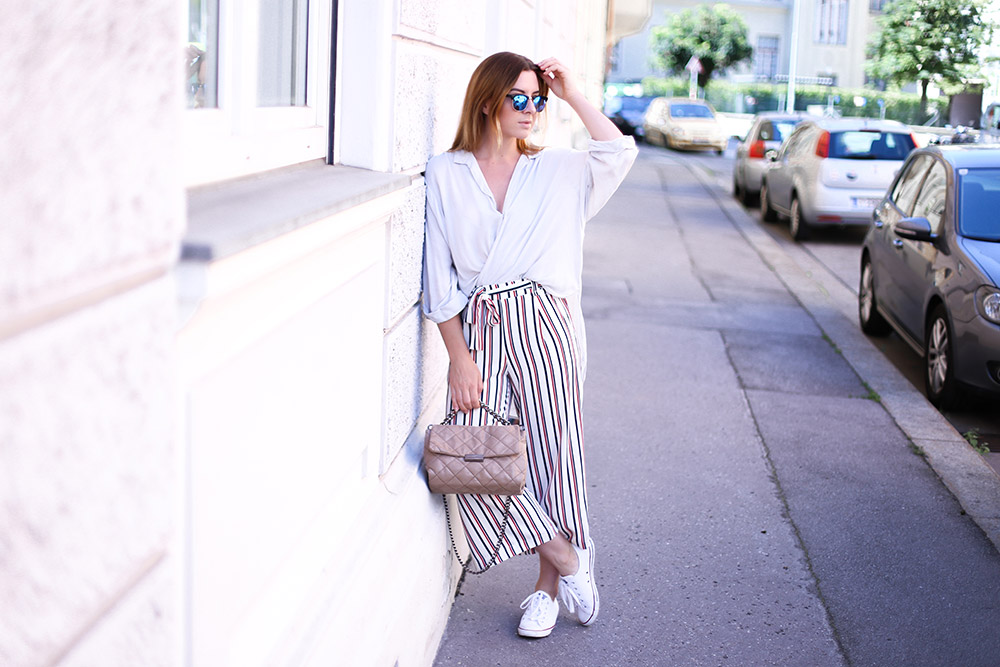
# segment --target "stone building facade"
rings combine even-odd
[[[422,665],[431,662],[449,612],[458,571],[449,550],[440,498],[428,494],[419,465],[423,429],[443,414],[447,358],[436,332],[419,310],[425,161],[451,143],[468,77],[481,57],[501,49],[564,59],[596,103],[601,98],[607,42],[608,0],[283,0],[274,2],[59,0],[0,8],[3,156],[0,160],[1,219],[0,372],[0,665]],[[585,136],[567,108],[555,102],[547,113],[545,144],[572,145]]]

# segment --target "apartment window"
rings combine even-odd
[[[243,0],[235,3],[216,0],[184,0],[187,9],[186,78],[187,106],[184,154],[187,186],[217,181],[326,157],[329,140],[330,73],[333,0]]]
[[[263,0],[260,6],[259,50],[258,67],[258,105],[264,107],[291,106],[306,106],[306,88],[308,29],[308,0],[289,0],[282,2],[270,2]]]
[[[882,12],[885,4],[886,4],[886,0],[869,0],[869,6],[870,12],[875,13]]]
[[[187,86],[187,107],[192,108],[217,107],[218,19],[218,0],[188,0],[188,41],[186,45]]]
[[[770,80],[777,74],[779,51],[779,37],[770,35],[760,35],[757,40],[757,45],[754,51],[754,71],[755,77],[762,79]]]
[[[815,35],[814,35],[816,43],[841,45],[846,44],[848,19],[848,0],[816,0]]]

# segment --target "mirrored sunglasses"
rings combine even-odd
[[[534,107],[536,112],[542,112],[547,102],[547,97],[541,95],[529,96],[520,92],[519,94],[509,94],[505,96],[511,100],[514,110],[519,112],[525,110],[530,99]]]

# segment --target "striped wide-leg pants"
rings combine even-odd
[[[498,551],[497,562],[529,551],[560,534],[583,549],[589,532],[584,466],[581,380],[577,363],[578,352],[575,332],[566,300],[547,293],[541,285],[523,280],[478,288],[469,303],[466,319],[466,333],[474,358],[485,379],[482,401],[500,414],[507,414],[513,401],[527,435],[528,474],[525,491],[512,499],[510,519]],[[457,498],[472,557],[480,570],[490,561],[503,519],[504,496],[465,494]],[[457,424],[485,425],[493,420],[485,410],[479,409],[455,415]]]

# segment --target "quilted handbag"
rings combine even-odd
[[[424,460],[430,490],[435,493],[518,495],[524,490],[527,471],[526,440],[523,432],[518,425],[512,425],[487,406],[480,403],[500,424],[473,426],[448,424],[456,413],[453,409],[441,424],[429,426],[425,435]]]
[[[507,495],[504,505],[503,520],[489,561],[483,569],[476,571],[469,568],[472,558],[462,563],[452,531],[447,497],[443,496],[446,519],[452,550],[465,572],[482,575],[495,564],[508,525],[513,496],[521,494],[525,486],[527,471],[526,438],[519,426],[513,425],[480,401],[480,405],[500,423],[484,426],[467,426],[448,424],[458,411],[453,409],[441,424],[429,426],[425,435],[424,460],[430,490],[438,494],[465,493]]]

